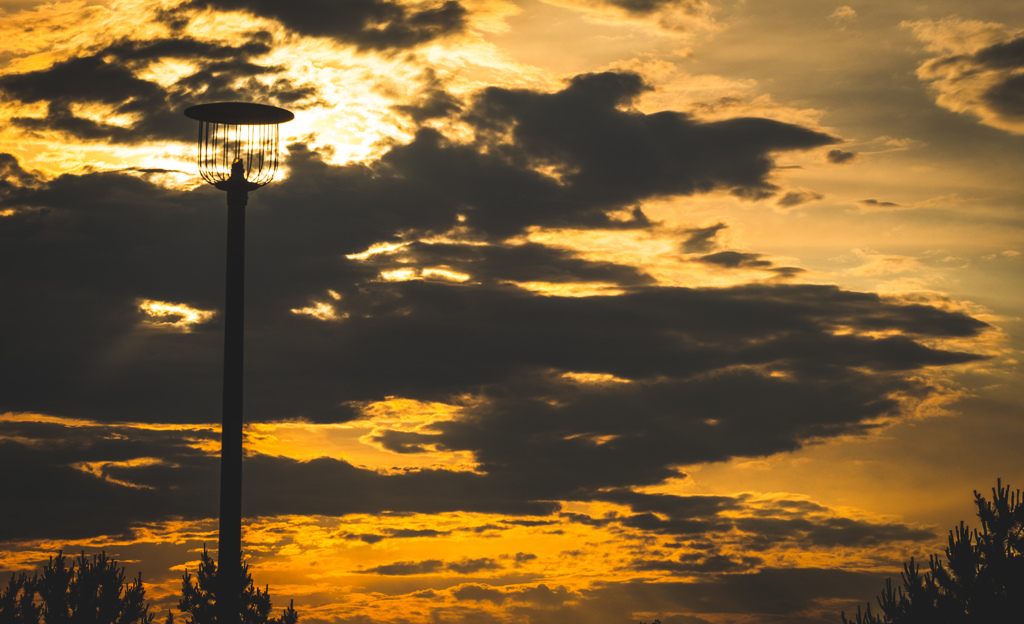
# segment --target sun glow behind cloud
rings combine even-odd
[[[139,310],[151,317],[143,323],[152,326],[173,329],[184,332],[191,332],[194,325],[205,323],[213,319],[216,315],[216,311],[196,309],[181,303],[173,303],[146,299],[139,302]]]
[[[307,315],[322,321],[337,320],[345,316],[339,316],[336,310],[332,304],[325,302],[315,302],[310,306],[295,309],[291,309],[292,314]]]
[[[67,2],[40,8],[3,20],[11,32],[0,49],[16,55],[7,71],[24,72],[46,69],[61,61],[130,39],[137,42],[155,41],[166,37],[189,38],[231,46],[251,38],[257,32],[267,33],[274,41],[273,47],[255,60],[276,69],[296,85],[317,85],[317,100],[300,104],[295,120],[283,128],[282,144],[301,139],[319,150],[330,163],[363,162],[378,156],[394,142],[410,138],[412,126],[392,109],[398,94],[414,95],[424,90],[429,82],[425,63],[393,55],[359,52],[326,38],[297,36],[276,22],[246,13],[194,12],[183,29],[174,33],[158,17],[160,12],[173,10],[182,3],[171,0],[156,4],[134,0],[117,0],[104,6],[87,6],[85,2]],[[154,146],[114,146],[95,143],[70,154],[51,148],[67,141],[58,133],[47,132],[30,137],[20,136],[29,165],[52,174],[74,169],[84,162],[101,169],[118,169],[131,164],[188,171],[194,167],[191,149],[155,150],[162,155],[154,154]],[[180,58],[147,60],[136,76],[168,89],[197,70],[195,62]],[[130,128],[134,116],[111,114],[111,106],[94,103],[75,103],[72,110],[84,119]],[[7,117],[43,118],[47,108],[39,102],[14,103],[9,101],[2,104]],[[275,76],[251,78],[273,93]],[[141,19],[121,20],[116,16],[130,13]],[[8,127],[0,137],[16,140]],[[99,24],[103,24],[103,37],[95,35]],[[498,11],[493,19],[499,20],[508,11]],[[23,36],[25,32],[38,33],[39,38]],[[196,103],[204,100],[202,93],[196,93]],[[464,67],[468,59],[464,58],[456,65]],[[278,177],[287,177],[287,166]]]

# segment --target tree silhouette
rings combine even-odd
[[[1012,492],[998,480],[991,503],[975,491],[975,501],[982,526],[981,531],[966,529],[963,522],[949,533],[945,565],[936,554],[929,557],[929,572],[922,574],[913,558],[903,566],[902,587],[893,588],[892,578],[887,579],[885,589],[877,599],[883,614],[873,616],[869,603],[864,614],[858,609],[855,621],[849,621],[841,613],[843,624],[991,624],[1024,620],[1024,506],[1020,490]]]
[[[19,575],[12,574],[7,587],[0,594],[0,623],[7,624],[34,624],[38,622],[41,615],[42,606],[34,604],[36,577],[30,578],[24,572]]]
[[[216,561],[211,558],[204,547],[199,567],[196,573],[194,584],[192,575],[186,570],[182,578],[182,597],[179,602],[179,610],[186,614],[186,624],[215,624],[216,586]],[[241,624],[297,624],[298,616],[293,607],[293,600],[288,608],[284,609],[281,618],[268,618],[272,607],[268,585],[262,591],[254,585],[247,563],[243,561],[241,565],[242,585],[244,589],[241,596]],[[168,612],[167,624],[173,623],[173,616]]]
[[[83,552],[69,568],[62,553],[52,557],[41,575],[13,574],[7,586],[0,594],[0,624],[130,624],[150,624],[155,617],[148,612],[141,575],[129,584],[125,585],[125,568],[118,566],[116,560],[108,558],[105,553],[94,555],[90,561]],[[41,604],[36,603],[37,594]]]

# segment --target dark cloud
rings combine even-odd
[[[693,15],[700,15],[708,12],[709,4],[704,0],[604,0],[608,4],[620,8],[637,15],[649,15],[669,8],[678,10]]]
[[[309,328],[317,341],[331,340],[332,334],[345,337],[351,354],[370,354],[372,349],[402,344],[409,358],[416,352],[448,354],[432,365],[438,377],[426,384],[436,386],[448,372],[460,370],[463,362],[476,362],[476,372],[460,383],[478,383],[492,377],[480,367],[485,364],[501,380],[511,372],[535,367],[577,371],[603,371],[634,380],[659,375],[687,375],[732,364],[774,361],[773,350],[784,360],[787,347],[820,341],[823,349],[859,345],[862,355],[906,346],[906,361],[876,362],[879,369],[901,369],[975,357],[925,349],[917,351],[907,338],[881,340],[823,335],[834,325],[848,323],[877,330],[888,326],[915,333],[969,336],[985,326],[969,317],[924,306],[902,306],[881,303],[875,295],[850,293],[823,286],[772,287],[750,286],[708,291],[677,288],[646,288],[625,295],[569,299],[541,297],[509,287],[492,288],[417,282],[378,285],[374,298],[352,298],[349,309],[363,317],[339,326],[296,322],[295,340],[301,337],[300,328]],[[715,356],[682,342],[665,343],[664,333],[698,336],[716,349]],[[752,347],[731,342],[749,336],[765,339],[750,361],[743,354]],[[403,378],[404,363],[389,362],[392,377]],[[622,336],[602,336],[609,322],[620,328]],[[477,329],[478,319],[487,319],[486,331]],[[500,363],[486,355],[501,352]],[[372,366],[372,358],[366,358],[360,366]],[[424,374],[418,361],[408,363]],[[721,311],[729,310],[732,318],[722,318]]]
[[[866,432],[900,412],[899,398],[923,399],[938,391],[922,380],[921,368],[976,361],[980,356],[937,347],[943,337],[973,337],[988,326],[970,316],[820,285],[746,285],[711,289],[660,286],[639,268],[581,258],[560,248],[505,242],[537,225],[586,229],[652,226],[637,203],[645,198],[726,188],[750,196],[770,191],[771,152],[828,145],[835,139],[797,126],[751,118],[701,124],[676,111],[646,115],[628,108],[645,86],[633,73],[579,76],[556,94],[490,88],[475,100],[467,118],[478,131],[475,143],[459,144],[428,128],[369,164],[333,166],[302,144],[289,146],[289,177],[252,195],[247,211],[246,416],[251,422],[292,418],[332,424],[356,417],[360,403],[394,397],[464,403],[462,417],[413,432],[379,428],[378,443],[396,452],[465,451],[479,462],[476,473],[434,469],[382,475],[330,457],[306,461],[256,455],[246,459],[246,511],[249,515],[475,511],[525,516],[551,516],[561,500],[589,500],[610,489],[652,484],[677,474],[680,465],[791,451],[814,439]],[[127,173],[88,173],[43,180],[5,158],[3,193],[16,212],[0,219],[0,248],[4,253],[0,374],[6,381],[0,412],[41,412],[104,422],[219,422],[222,327],[218,318],[185,332],[147,325],[137,302],[151,298],[216,311],[223,297],[224,196],[204,186],[188,193],[168,190]],[[123,447],[95,455],[103,474],[87,474],[70,461],[15,443],[12,452],[24,464],[46,466],[14,502],[65,478],[124,514],[106,530],[123,530],[136,518],[212,516],[204,501],[176,507],[181,484],[210,483],[211,458],[173,439],[133,456]],[[137,87],[138,99],[170,97],[133,82],[125,68],[196,44],[125,45],[82,66]],[[682,535],[723,525],[718,512],[661,517],[650,500],[614,523],[658,534]],[[685,231],[682,249],[718,266],[790,271],[752,254],[714,250],[721,224]],[[570,298],[538,295],[510,282],[615,283],[624,294]],[[471,276],[466,282],[380,280],[379,271],[397,267],[442,268]],[[253,37],[249,51],[206,50],[211,77],[224,62],[243,72],[264,40]],[[291,312],[318,298],[335,306],[339,318],[327,322]],[[345,257],[382,241],[407,245],[362,261]],[[9,536],[58,530],[56,519],[18,528],[12,519]],[[134,466],[129,459],[173,456],[181,471],[162,463]],[[599,373],[619,381],[584,383],[564,373]],[[78,97],[107,97],[82,81]],[[448,242],[414,242],[427,234],[446,234]],[[29,96],[35,82],[5,82]],[[543,163],[562,169],[559,179],[538,171]],[[60,99],[59,92],[41,91],[30,97]],[[612,216],[631,209],[629,222]]]
[[[776,151],[808,149],[836,143],[836,138],[794,125],[764,119],[740,118],[702,124],[680,112],[666,111],[647,115],[628,108],[635,98],[649,88],[638,75],[627,73],[606,73],[575,76],[565,90],[549,94],[489,87],[479,96],[467,118],[482,131],[512,130],[513,144],[501,146],[508,158],[552,166],[562,172],[561,184],[571,190],[573,200],[596,206],[637,202],[641,198],[662,195],[684,195],[724,188],[745,197],[764,197],[776,189],[767,179],[774,165],[769,154]]]
[[[345,539],[349,539],[358,540],[368,544],[375,544],[385,540],[387,536],[376,534],[344,534],[341,536]]]
[[[507,598],[506,594],[500,590],[489,587],[474,584],[461,586],[453,591],[453,596],[458,600],[484,601],[491,602],[495,604],[502,604]]]
[[[36,103],[42,101],[58,102],[63,105],[84,101],[135,107],[141,102],[149,103],[162,100],[164,94],[161,88],[154,83],[136,78],[133,72],[126,67],[106,62],[101,54],[70,59],[55,64],[47,69],[18,74],[8,74],[0,77],[0,87],[9,95],[27,103]]]
[[[249,419],[260,420],[299,416],[332,423],[352,417],[351,402],[399,396],[443,401],[470,391],[489,398],[492,409],[428,433],[380,433],[393,450],[458,449],[476,453],[489,473],[521,496],[538,496],[537,487],[560,497],[578,489],[654,482],[671,474],[670,465],[794,449],[809,437],[861,431],[864,421],[895,413],[890,394],[930,392],[900,372],[971,360],[977,356],[925,347],[910,337],[973,336],[986,325],[966,316],[926,306],[901,305],[825,286],[749,286],[705,290],[646,285],[631,269],[589,264],[537,247],[460,257],[458,252],[421,244],[411,251],[479,274],[530,279],[529,264],[516,275],[509,268],[531,256],[545,259],[534,279],[632,279],[632,291],[620,296],[573,298],[542,297],[501,283],[372,282],[377,270],[337,258],[341,217],[309,218],[300,200],[279,213],[254,205],[250,221],[250,295],[247,402]],[[185,302],[202,309],[216,309],[220,300],[223,224],[218,194],[164,192],[141,180],[109,173],[61,177],[38,189],[17,188],[17,201],[39,207],[0,220],[0,239],[8,253],[47,260],[15,271],[9,263],[4,277],[19,297],[6,299],[4,341],[11,356],[1,365],[10,385],[2,408],[113,420],[218,421],[220,336],[215,322],[184,333],[147,328],[135,302],[140,298]],[[346,321],[326,323],[290,313],[315,290],[337,289]],[[635,383],[582,386],[558,377],[569,371],[608,373]],[[908,336],[881,339],[833,333],[836,326],[866,332],[897,330]],[[741,367],[768,367],[789,376],[771,377]],[[297,482],[317,482],[299,473],[320,468],[296,464]],[[441,476],[473,484],[475,475]],[[345,466],[326,463],[322,469],[341,474]],[[344,169],[357,181],[364,175],[359,168]],[[360,237],[357,217],[347,235]],[[473,261],[491,266],[474,272]]]
[[[113,173],[98,173],[81,176],[64,175],[33,187],[19,187],[10,194],[13,203],[27,208],[0,220],[0,245],[4,250],[3,280],[15,297],[5,297],[0,309],[7,323],[1,331],[6,350],[19,353],[18,362],[0,364],[5,379],[22,392],[7,396],[5,410],[71,414],[74,404],[94,406],[87,412],[105,419],[134,420],[211,421],[216,412],[219,339],[217,327],[202,324],[190,333],[176,333],[144,326],[139,299],[172,300],[208,310],[217,308],[221,295],[224,223],[213,211],[203,209],[203,201],[190,201],[190,194],[167,191],[135,177]],[[40,253],[38,262],[16,263],[5,260]],[[151,364],[138,368],[129,362],[141,356]],[[144,353],[160,355],[150,360]]]
[[[329,514],[464,510],[543,516],[556,508],[547,501],[590,496],[603,488],[655,483],[676,473],[673,466],[793,450],[810,439],[865,431],[899,410],[894,395],[927,396],[932,390],[913,378],[921,367],[972,361],[978,356],[926,347],[912,338],[971,337],[986,327],[976,319],[922,305],[904,305],[827,286],[744,286],[704,290],[654,286],[622,267],[589,263],[537,246],[504,249],[496,243],[471,252],[441,245],[412,245],[410,256],[429,264],[449,258],[448,265],[490,277],[478,283],[375,282],[376,268],[338,258],[338,247],[373,238],[381,227],[354,219],[347,233],[341,217],[303,214],[309,204],[289,201],[279,213],[255,194],[250,217],[250,308],[247,317],[247,417],[254,421],[299,416],[324,423],[352,418],[353,403],[392,396],[445,401],[469,393],[485,399],[462,419],[417,432],[379,432],[386,447],[413,453],[430,449],[467,451],[480,461],[480,474],[436,470],[384,476],[327,458],[306,462],[257,456],[246,462],[255,487],[246,495],[250,514]],[[221,337],[215,322],[198,326],[190,334],[145,327],[136,303],[140,297],[188,303],[202,309],[217,309],[222,286],[223,216],[216,207],[223,198],[204,189],[189,194],[162,190],[142,180],[111,173],[73,176],[12,188],[15,201],[32,207],[0,220],[0,239],[6,254],[44,259],[33,265],[5,264],[5,281],[18,296],[4,299],[4,378],[10,382],[0,409],[124,421],[218,422]],[[624,279],[634,284],[624,295],[576,298],[543,297],[499,282],[532,276],[547,280]],[[326,323],[290,313],[315,289],[336,288],[346,320]],[[353,193],[370,196],[375,182],[359,167],[326,172],[356,182]],[[564,372],[602,372],[632,383],[581,384],[560,376]],[[641,510],[628,523],[654,531],[670,530]],[[146,479],[170,478],[167,466],[152,466]],[[866,334],[896,330],[905,336],[877,339]],[[136,468],[110,466],[108,474],[126,476]],[[325,492],[362,492],[361,497],[325,496]],[[306,190],[331,195],[331,175],[326,186]],[[147,509],[169,509],[150,500]]]
[[[698,554],[683,554],[677,560],[661,561],[639,561],[633,565],[637,570],[648,571],[665,571],[681,575],[686,575],[716,573],[736,573],[750,570],[762,564],[763,560],[759,557],[751,556],[738,557],[734,558],[724,555],[717,555],[705,556]]]
[[[902,205],[894,202],[886,201],[882,201],[874,199],[865,199],[858,202],[866,206],[888,208],[900,207]]]
[[[574,252],[550,247],[536,243],[525,243],[512,246],[498,245],[468,245],[453,243],[431,243],[415,242],[393,253],[381,253],[369,259],[370,264],[382,271],[414,267],[443,267],[468,276],[473,280],[489,284],[499,284],[510,281],[517,282],[580,283],[592,282],[611,283],[624,286],[653,285],[654,279],[638,268],[606,261],[588,260],[577,257]]]
[[[338,516],[355,513],[434,513],[458,511],[551,517],[561,506],[549,501],[575,489],[580,500],[598,500],[629,506],[630,512],[597,519],[562,512],[561,519],[601,527],[623,527],[648,533],[689,539],[716,533],[742,537],[745,547],[758,551],[788,543],[799,547],[876,546],[898,541],[917,541],[935,538],[931,532],[896,524],[881,524],[843,518],[808,501],[781,501],[752,507],[744,497],[651,495],[624,489],[584,492],[569,485],[526,489],[504,474],[456,473],[431,469],[384,475],[331,458],[302,461],[256,454],[245,459],[245,517],[297,514]],[[218,459],[198,448],[216,439],[215,429],[149,430],[127,425],[73,425],[31,422],[0,422],[3,450],[3,468],[11,475],[20,466],[33,466],[3,490],[5,505],[22,513],[4,516],[0,525],[6,540],[40,538],[73,539],[99,535],[127,535],[137,522],[154,522],[171,517],[194,521],[215,514]],[[444,571],[464,575],[503,568],[502,562],[489,558],[466,558],[442,563],[404,562],[365,572],[395,575]],[[377,533],[339,535],[373,545],[387,539],[438,538],[452,532],[430,529],[386,529]],[[556,528],[557,518],[510,519],[487,528],[497,532],[518,526]],[[680,559],[672,566],[657,569],[682,572],[680,565],[725,565],[711,545],[700,560]],[[71,525],[56,509],[87,507],[97,512]],[[512,558],[517,565],[537,558],[531,553],[518,553]],[[53,492],[54,496],[40,497],[38,492]]]
[[[415,575],[436,573],[442,570],[443,564],[442,560],[434,559],[416,562],[398,562],[375,567],[360,572],[386,575]]]
[[[679,536],[693,537],[707,534],[712,531],[721,531],[728,527],[730,523],[723,519],[717,517],[705,518],[679,518],[666,520],[652,513],[644,513],[634,515],[618,520],[622,526],[632,529],[638,529],[647,533],[658,533]]]
[[[425,89],[410,102],[393,106],[395,110],[408,116],[414,121],[421,124],[431,119],[448,117],[460,112],[464,105],[454,96],[446,91],[442,82],[433,70],[427,70],[424,76]]]
[[[428,448],[418,443],[423,441],[423,437],[415,432],[408,432],[387,430],[380,434],[373,436],[373,441],[381,445],[384,449],[401,454],[411,454],[427,452]]]
[[[769,270],[773,272],[781,279],[790,279],[802,273],[806,272],[806,269],[795,267],[783,266],[785,267],[774,267]]]
[[[841,164],[851,162],[856,157],[856,153],[837,149],[832,149],[827,154],[827,160],[834,164]]]
[[[501,524],[509,526],[517,526],[530,527],[551,525],[557,522],[553,520],[503,520]]]
[[[360,469],[340,460],[321,458],[305,462],[259,455],[248,459],[245,464],[246,476],[245,512],[257,515],[273,515],[302,513],[341,516],[352,513],[378,513],[383,510],[428,513],[465,510],[512,515],[548,515],[558,508],[557,504],[523,500],[497,488],[483,475],[443,470],[425,470],[396,475],[381,475],[371,470]]]
[[[726,574],[690,582],[664,582],[650,583],[639,581],[617,584],[611,583],[583,591],[584,597],[593,603],[590,608],[613,613],[633,605],[644,605],[645,610],[667,612],[686,612],[700,614],[731,614],[789,616],[778,621],[799,622],[823,621],[808,612],[814,608],[826,606],[826,601],[837,599],[860,600],[878,589],[880,577],[870,574],[835,569],[813,568],[781,569],[766,568],[749,574]],[[834,607],[828,615],[835,617]]]
[[[210,432],[162,432],[116,427],[101,430],[29,423],[0,423],[0,472],[10,477],[2,492],[3,508],[18,512],[0,514],[0,534],[3,540],[51,538],[82,539],[101,535],[128,536],[136,524],[164,520],[172,516],[191,518],[207,518],[216,516],[218,460],[192,448],[190,442],[210,440]],[[141,458],[161,458],[159,463],[130,464]],[[68,509],[89,509],[88,513],[76,513],[69,522]],[[182,497],[178,487],[187,484],[189,495]],[[19,438],[36,440],[32,445],[21,444]]]
[[[761,254],[730,251],[723,251],[699,257],[698,261],[709,264],[730,268],[770,268],[774,263],[761,259]]]
[[[431,89],[420,98],[409,104],[394,106],[395,110],[407,115],[414,121],[421,124],[431,119],[447,117],[459,112],[462,108],[462,104],[452,95],[440,89]]]
[[[973,59],[980,64],[993,69],[1015,69],[1024,67],[1024,38],[1017,38],[1012,40],[998,43],[982,49],[974,54]]]
[[[863,419],[892,414],[896,404],[861,385],[864,380],[831,380],[772,383],[754,374],[736,373],[717,376],[697,382],[665,382],[621,389],[546,393],[531,389],[536,398],[492,398],[490,408],[473,418],[437,425],[438,435],[423,436],[442,448],[474,452],[483,470],[505,489],[544,499],[591,496],[597,488],[633,484],[654,484],[677,473],[671,466],[796,450],[804,436],[814,437],[863,432],[870,428]],[[881,385],[891,391],[918,391],[892,379]],[[826,409],[833,412],[827,420],[821,417]],[[527,389],[515,389],[519,395],[527,394]]]
[[[172,519],[197,520],[216,517],[219,458],[196,448],[198,442],[210,443],[210,432],[152,431],[125,426],[79,428],[54,425],[0,423],[4,439],[0,439],[0,468],[8,475],[19,475],[1,492],[5,509],[21,510],[0,517],[2,541],[39,538],[80,539],[101,535],[129,535],[137,524]],[[352,513],[474,511],[512,515],[550,515],[559,509],[556,503],[516,500],[493,487],[483,475],[435,470],[386,475],[327,458],[304,462],[255,454],[245,460],[245,517],[303,513],[340,516]],[[372,544],[388,539],[441,536],[445,533],[395,530],[374,534],[344,536]],[[445,569],[460,574],[501,568],[501,564],[491,559],[469,559],[450,562]],[[89,513],[69,523],[66,509],[89,509]]]
[[[158,114],[168,109],[165,91],[157,84],[137,78],[129,68],[105,61],[102,54],[60,62],[46,69],[20,74],[10,74],[0,77],[0,88],[6,96],[27,103],[47,102],[47,116],[40,118],[17,117],[10,119],[13,124],[29,130],[52,129],[62,131],[85,140],[107,139],[118,142],[136,143],[154,138],[142,132],[136,133],[133,129],[76,116],[71,111],[71,104],[88,102],[114,106],[118,113],[136,112],[141,109]],[[184,123],[180,122],[169,126],[168,131],[183,129]]]
[[[333,167],[325,164],[318,154],[299,144],[290,146],[291,178],[260,193],[324,219],[318,238],[330,237],[338,245],[336,230],[352,237],[365,232],[364,247],[382,240],[393,240],[400,230],[439,234],[460,227],[479,237],[499,242],[532,226],[595,228],[646,228],[652,225],[637,204],[645,198],[726,189],[754,198],[774,189],[767,178],[773,168],[772,151],[810,148],[834,142],[834,138],[795,126],[762,119],[739,119],[703,124],[675,111],[648,115],[621,109],[647,88],[636,74],[605,74],[578,76],[562,92],[542,93],[524,90],[487,89],[476,98],[465,117],[476,129],[476,143],[456,144],[435,129],[421,129],[409,143],[396,146],[370,166]],[[544,164],[562,172],[557,178],[537,170]],[[336,197],[345,197],[346,211],[338,211]],[[623,210],[631,210],[631,218],[623,222],[617,215]]]
[[[742,617],[780,624],[820,624],[837,618],[837,602],[848,601],[852,604],[878,590],[884,579],[867,573],[821,568],[786,569],[768,568],[755,573],[707,574],[698,579],[676,582],[635,580],[631,582],[605,583],[577,592],[567,592],[567,602],[516,606],[515,613],[529,621],[647,621],[658,619],[667,624],[704,624],[737,614]],[[470,584],[457,587],[452,593],[458,600],[504,604],[511,600],[512,591],[482,584]],[[448,620],[460,622],[492,622],[486,615],[475,613]]]
[[[643,14],[647,14],[655,12],[669,5],[675,4],[674,0],[608,0],[609,4],[622,8],[632,13]]]
[[[604,491],[596,496],[600,500],[628,505],[636,512],[650,512],[674,518],[687,517],[700,517],[713,516],[738,509],[739,503],[737,499],[725,496],[681,496],[662,494],[642,494],[629,490],[620,489]]]
[[[764,260],[761,254],[732,251],[722,251],[695,258],[695,261],[714,266],[730,269],[756,269],[773,272],[781,279],[789,279],[806,270],[798,267],[777,267],[772,261]]]
[[[474,237],[499,242],[539,224],[563,227],[622,229],[650,228],[651,223],[639,208],[631,207],[631,218],[625,221],[609,214],[632,205],[596,204],[575,200],[573,191],[522,162],[513,162],[496,151],[481,152],[479,146],[455,144],[434,129],[421,129],[410,143],[392,148],[379,162],[366,166],[333,167],[324,163],[320,155],[299,144],[289,146],[291,177],[259,192],[274,203],[293,206],[292,212],[270,215],[282,219],[283,232],[295,231],[294,223],[302,219],[323,219],[317,232],[303,232],[308,238],[295,245],[340,248],[352,254],[380,241],[399,242],[398,232],[441,234],[455,229],[465,229]],[[339,210],[337,197],[344,197],[344,210]],[[464,256],[476,253],[468,250],[459,253]]]
[[[316,88],[311,85],[298,85],[281,75],[283,68],[258,64],[253,60],[270,52],[272,40],[268,32],[256,32],[236,46],[219,45],[186,37],[140,41],[122,40],[88,55],[59,62],[45,69],[0,77],[0,93],[25,103],[46,103],[47,111],[43,117],[14,117],[10,122],[28,131],[59,131],[83,140],[135,144],[153,140],[182,140],[195,134],[194,123],[180,113],[187,106],[204,101],[258,101],[300,107],[316,98]],[[138,78],[137,74],[156,61],[179,58],[197,64],[197,70],[166,88],[154,82]],[[112,108],[115,114],[132,116],[133,121],[119,125],[76,115],[72,105],[102,105]]]
[[[969,54],[962,53],[948,54],[927,60],[918,68],[918,74],[922,79],[931,81],[934,90],[941,95],[937,99],[937,104],[958,112],[969,111],[978,116],[983,123],[1019,134],[1024,114],[1024,80],[1021,73],[1024,69],[1024,37],[1018,37],[989,45]],[[918,33],[919,38],[926,38],[922,33]]]
[[[787,192],[777,200],[776,205],[786,208],[790,208],[810,202],[822,199],[825,196],[815,191],[804,189],[799,190],[791,191]]]
[[[747,546],[756,550],[776,548],[787,542],[795,543],[804,548],[873,547],[899,541],[926,541],[935,539],[934,531],[910,527],[900,524],[878,524],[847,518],[808,519],[796,517],[783,518],[744,518],[736,522],[737,528],[754,536]]]
[[[686,253],[706,253],[715,248],[717,234],[728,227],[725,223],[719,223],[712,226],[685,230],[686,239],[681,246],[682,250]]]
[[[369,167],[354,166],[341,168],[325,165],[319,155],[299,145],[289,146],[293,175],[282,184],[268,187],[262,195],[278,203],[287,202],[297,207],[290,218],[324,218],[319,233],[303,242],[321,247],[329,243],[344,248],[351,244],[351,252],[361,251],[377,241],[397,241],[397,232],[443,233],[461,225],[470,227],[482,235],[500,239],[518,233],[540,218],[549,222],[600,224],[611,222],[602,209],[564,205],[564,192],[555,181],[527,167],[511,163],[495,154],[484,154],[473,146],[454,144],[434,129],[421,129],[410,143],[394,147],[378,162]],[[338,197],[344,197],[345,211],[338,210]]]
[[[443,537],[451,534],[451,531],[444,531],[432,529],[390,529],[384,532],[389,538],[426,538]]]
[[[988,103],[996,112],[1007,117],[1019,119],[1024,118],[1024,74],[1015,74],[988,89],[984,95]],[[1020,65],[1024,68],[1024,62]]]
[[[727,535],[739,541],[745,549],[759,551],[790,546],[804,550],[843,547],[875,547],[896,542],[925,542],[935,539],[936,534],[931,530],[895,523],[875,522],[845,518],[814,502],[780,500],[753,504],[744,497],[651,495],[625,490],[613,490],[593,495],[596,499],[628,505],[633,514],[606,518],[603,524],[620,523],[626,527],[688,540],[710,535]],[[707,552],[696,555],[688,551],[670,564],[664,561],[646,562],[641,561],[634,564],[644,569],[657,569],[676,572],[697,572],[700,566],[720,566],[738,565],[753,567],[761,563],[752,558],[748,561],[733,560],[718,553],[718,547],[712,542],[707,545]],[[687,544],[686,551],[694,550],[694,544]]]
[[[465,558],[459,561],[446,563],[445,569],[460,574],[470,574],[482,571],[502,569],[501,564],[490,558]]]
[[[141,66],[142,62],[152,62],[171,58],[185,60],[229,61],[257,57],[267,54],[272,50],[273,36],[264,30],[247,34],[248,38],[234,47],[188,37],[164,38],[144,41],[125,39],[112,44],[101,50],[99,56],[111,56],[136,66]]]
[[[566,324],[537,342],[570,359],[549,360],[557,369],[599,371],[637,380],[658,378],[662,381],[582,387],[543,379],[507,381],[501,394],[489,395],[488,409],[458,422],[437,424],[437,435],[422,435],[422,440],[446,449],[473,451],[487,473],[540,496],[564,496],[575,489],[644,482],[654,483],[673,473],[668,466],[725,459],[734,454],[760,455],[797,448],[801,437],[860,431],[865,419],[885,414],[896,406],[883,397],[891,391],[916,393],[922,391],[900,377],[881,374],[862,376],[840,363],[847,357],[881,373],[904,358],[931,357],[907,339],[846,342],[845,338],[820,335],[808,341],[788,331],[747,351],[715,342],[715,330],[681,311],[695,312],[701,305],[696,298],[663,309],[651,292],[635,295],[636,311],[643,310],[644,321],[633,323],[621,320],[634,294],[612,299],[619,326],[657,328],[659,319],[673,318],[676,345],[689,329],[704,345],[681,360],[663,356],[666,340],[635,331],[621,333],[621,344],[609,335],[599,342],[585,340],[593,314],[600,314],[601,297],[579,301],[578,312],[566,316]],[[738,370],[693,378],[699,372],[719,368],[711,363],[720,357],[719,363],[792,362],[794,377],[784,380]],[[455,334],[446,333],[440,339],[454,360],[482,361],[480,357],[454,349]],[[510,357],[525,346],[505,329],[506,342],[495,348]],[[737,306],[728,306],[734,322],[729,331],[740,341],[744,340]],[[505,307],[487,315],[496,322],[504,312],[524,321],[533,315]],[[557,309],[549,309],[543,316],[549,324],[559,325]],[[758,312],[773,317],[766,300],[758,300]],[[751,332],[764,317],[746,319]],[[644,356],[628,357],[623,353],[635,349]],[[483,336],[469,338],[478,347]],[[935,354],[940,362],[950,356]]]
[[[16,198],[24,187],[38,186],[40,182],[37,177],[24,169],[15,157],[7,153],[0,153],[0,199],[5,210],[13,210],[20,207]]]
[[[493,559],[487,558],[472,559],[466,558],[459,561],[447,562],[434,559],[416,562],[397,562],[359,571],[363,573],[368,573],[395,576],[433,574],[447,571],[462,575],[467,575],[482,571],[501,569],[501,565]]]
[[[350,533],[342,535],[347,539],[352,539],[371,544],[375,544],[388,539],[419,538],[430,538],[443,537],[451,534],[451,531],[442,531],[431,529],[387,529],[378,534],[358,534]]]
[[[515,590],[507,593],[512,599],[533,604],[547,606],[554,606],[562,604],[577,597],[576,593],[563,586],[559,586],[553,589],[544,584],[540,584],[534,587],[530,587],[520,590]]]
[[[895,542],[933,540],[934,534],[891,523],[876,523],[831,516],[830,510],[807,500],[752,501],[745,497],[650,495],[622,489],[594,493],[593,499],[629,506],[630,513],[610,516],[593,524],[615,533],[624,527],[635,538],[667,534],[687,542],[661,546],[658,557],[637,553],[631,569],[699,578],[690,582],[603,584],[576,593],[564,587],[533,586],[497,587],[476,583],[456,587],[450,593],[456,600],[511,604],[534,620],[572,613],[629,613],[640,605],[647,611],[771,614],[795,622],[834,599],[860,600],[879,588],[881,580],[870,575],[830,570],[782,570],[764,567],[758,555],[721,553],[714,540],[720,534],[748,552],[768,549],[886,546]],[[189,440],[210,441],[210,431],[149,431],[123,426],[80,428],[48,423],[7,422],[0,424],[0,436],[33,442],[0,441],[0,469],[19,476],[4,487],[4,508],[18,511],[0,516],[0,530],[6,541],[28,538],[82,539],[100,535],[123,535],[130,540],[132,524],[172,518],[189,520],[212,517],[216,499],[216,460],[190,447]],[[511,507],[497,512],[493,501],[506,494],[500,481],[472,474],[458,480],[443,471],[382,475],[334,460],[303,462],[257,455],[246,460],[246,515],[368,513],[453,510],[510,513]],[[520,553],[500,560],[488,558],[434,559],[395,562],[357,571],[391,577],[426,575],[485,575],[511,564],[537,560],[534,554]],[[370,544],[397,537],[437,537],[424,530],[394,529],[375,535],[350,536]],[[130,464],[132,459],[159,456],[167,459],[159,465]],[[84,462],[101,463],[100,475],[74,467]],[[519,511],[546,513],[555,508],[519,504]],[[526,519],[501,524],[533,526],[554,521]],[[66,509],[89,509],[69,524]],[[563,513],[563,520],[583,520]]]
[[[497,604],[502,604],[507,601],[523,602],[541,606],[551,607],[561,605],[570,600],[578,598],[578,594],[563,586],[559,586],[553,589],[544,584],[522,589],[497,589],[490,586],[475,584],[466,584],[453,590],[452,595],[459,601],[485,601]]]
[[[182,5],[181,9],[211,9],[223,11],[243,11],[279,21],[287,27],[303,35],[332,38],[345,43],[351,43],[362,49],[383,51],[408,48],[463,31],[466,25],[467,10],[457,1],[449,0],[437,6],[415,9],[403,4],[386,0],[347,0],[343,2],[318,2],[314,0],[294,0],[289,3],[272,0],[192,0]],[[177,20],[183,19],[180,10],[172,16]]]

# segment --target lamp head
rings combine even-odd
[[[279,165],[279,124],[292,120],[295,114],[284,109],[268,105],[240,102],[221,102],[191,106],[184,111],[185,115],[200,122],[198,138],[198,166],[203,179],[211,184],[244,181],[254,188],[267,184],[274,178]]]

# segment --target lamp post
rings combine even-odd
[[[184,111],[185,115],[200,122],[198,138],[198,167],[204,180],[227,193],[228,216],[222,423],[220,503],[215,613],[217,624],[239,624],[241,611],[241,523],[243,424],[242,418],[244,298],[244,255],[245,209],[249,192],[270,182],[278,170],[279,124],[294,119],[292,112],[276,107],[250,103],[224,102],[192,106]]]

